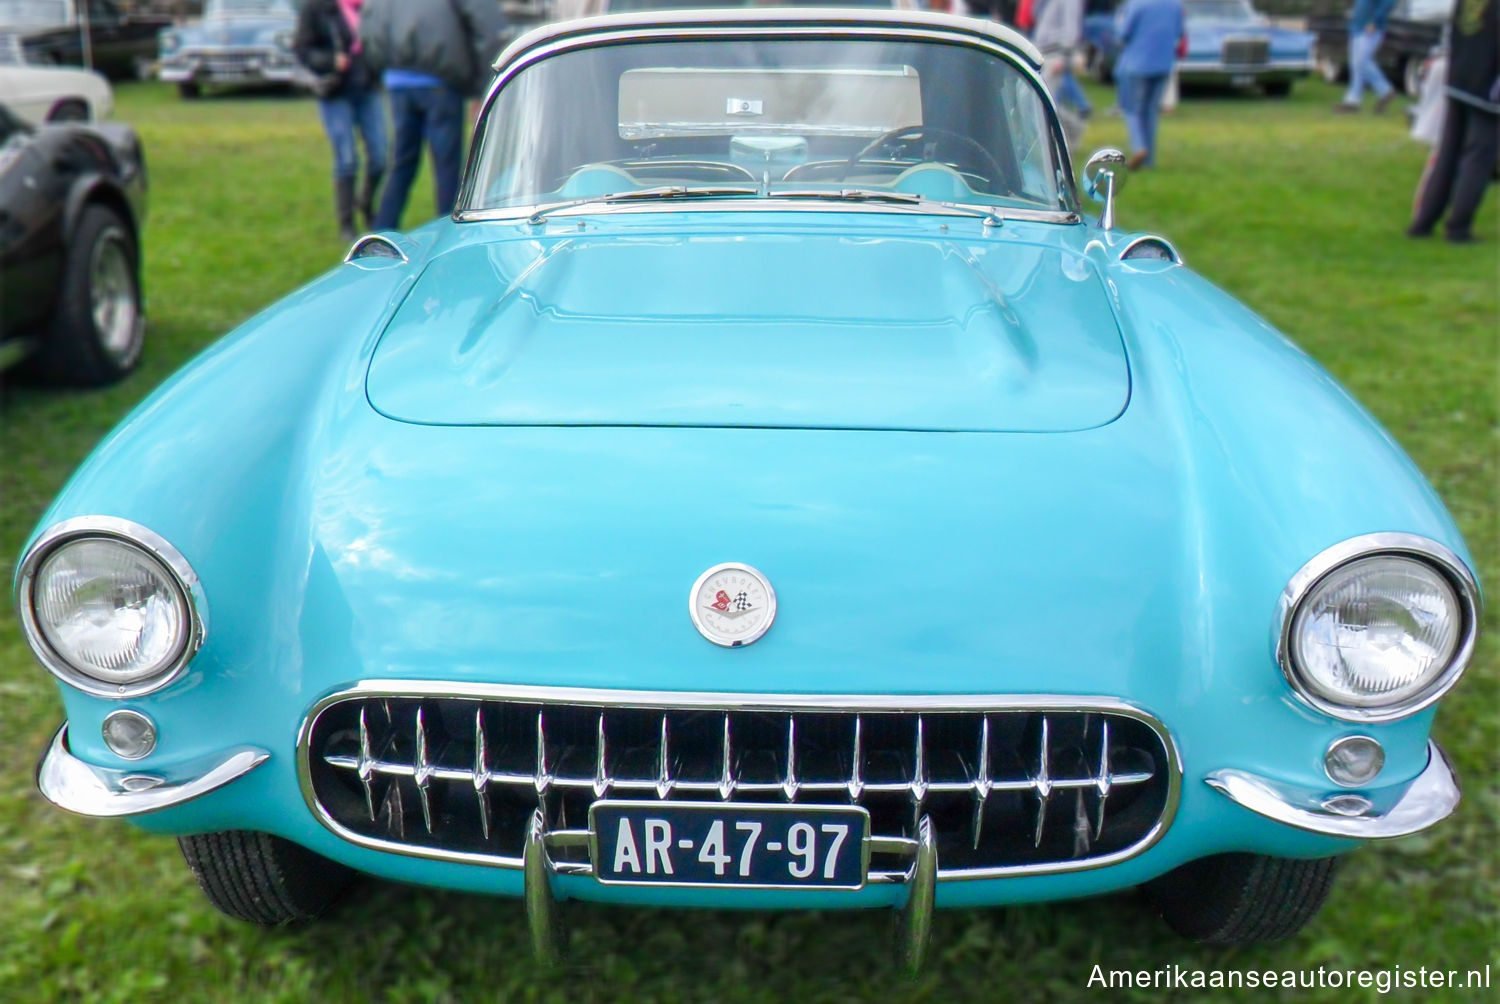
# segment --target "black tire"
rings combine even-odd
[[[193,100],[199,98],[201,94],[201,90],[200,85],[195,82],[188,81],[177,84],[179,94],[182,99],[189,100]]]
[[[1330,893],[1339,858],[1301,860],[1246,853],[1232,853],[1201,859],[1178,868],[1147,885],[1145,890],[1155,901],[1165,921],[1176,932],[1199,943],[1211,945],[1242,945],[1283,939],[1297,932],[1314,917]]]
[[[1423,73],[1423,60],[1409,56],[1401,65],[1400,80],[1401,89],[1406,96],[1415,100],[1420,96]]]
[[[263,926],[275,926],[315,919],[335,903],[352,880],[354,872],[283,838],[253,831],[226,831],[179,838],[182,854],[211,905],[232,918]]]
[[[1269,97],[1278,98],[1288,98],[1292,92],[1293,86],[1293,82],[1289,80],[1277,80],[1275,81],[1267,81],[1262,85],[1264,93]]]
[[[139,248],[134,230],[116,210],[99,203],[84,207],[66,248],[56,306],[49,332],[40,339],[39,350],[27,366],[45,382],[90,387],[104,386],[123,378],[137,366],[144,343],[144,313],[142,307]],[[99,308],[95,298],[113,303],[113,308]],[[102,309],[105,324],[99,324]]]
[[[58,101],[49,112],[47,119],[47,123],[87,122],[91,117],[89,107],[86,101],[76,98],[69,98]]]

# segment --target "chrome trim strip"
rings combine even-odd
[[[1359,723],[1390,721],[1406,717],[1432,705],[1457,683],[1472,656],[1477,640],[1481,610],[1479,587],[1474,574],[1455,552],[1435,540],[1418,535],[1398,532],[1382,532],[1355,536],[1325,549],[1302,566],[1289,581],[1278,602],[1273,626],[1275,659],[1294,694],[1308,706],[1341,720]],[[1291,653],[1291,630],[1299,607],[1308,594],[1325,576],[1350,561],[1378,555],[1401,555],[1425,560],[1448,578],[1458,596],[1464,619],[1461,642],[1448,667],[1423,691],[1412,699],[1392,707],[1358,708],[1336,704],[1305,689]]]
[[[1247,64],[1234,64],[1221,62],[1195,62],[1188,59],[1177,62],[1177,68],[1180,76],[1189,78],[1202,75],[1242,76],[1240,75],[1261,76],[1270,73],[1309,72],[1315,67],[1312,61],[1295,60],[1271,61]]]
[[[1153,827],[1135,844],[1112,853],[1082,860],[939,871],[938,881],[1002,878],[1088,870],[1110,866],[1145,852],[1162,838],[1174,819],[1180,802],[1182,769],[1178,745],[1164,724],[1149,712],[1114,697],[1058,695],[879,695],[775,694],[629,690],[437,681],[372,679],[328,694],[311,707],[298,729],[296,756],[297,775],[304,801],[312,815],[331,832],[356,845],[384,852],[487,867],[523,868],[522,858],[426,847],[362,835],[339,824],[318,801],[312,782],[310,741],[313,727],[324,709],[352,698],[447,698],[630,708],[788,712],[823,709],[865,714],[958,711],[1027,712],[1103,712],[1136,719],[1158,736],[1167,758],[1167,789],[1161,813]],[[570,862],[556,865],[558,873],[590,873],[590,865]],[[883,873],[871,873],[866,880],[873,883],[893,880]],[[501,783],[503,776],[487,771],[487,783]],[[392,765],[391,773],[409,773],[406,765]],[[766,785],[766,790],[781,790],[780,782]],[[1123,783],[1127,775],[1114,775],[1113,783]],[[1035,788],[1034,780],[1025,781],[1024,788]],[[990,782],[992,789],[1004,787],[1000,782]],[[716,791],[719,782],[705,783]],[[894,786],[906,791],[909,783]],[[880,787],[866,782],[866,789]]]
[[[30,547],[17,568],[16,604],[26,640],[41,663],[63,683],[95,696],[107,698],[137,698],[164,688],[179,678],[205,641],[208,625],[206,596],[196,572],[178,550],[158,534],[135,522],[112,516],[82,516],[62,521],[45,530]],[[57,547],[76,539],[105,538],[125,541],[158,561],[167,571],[188,609],[188,623],[180,652],[169,666],[153,678],[126,684],[112,684],[90,677],[73,667],[48,645],[36,619],[32,594],[35,576],[42,561]]]
[[[545,967],[554,966],[561,961],[566,940],[556,902],[551,886],[551,877],[555,870],[547,852],[545,819],[541,810],[536,810],[529,823],[523,853],[523,893],[534,958]]]
[[[67,811],[90,817],[120,817],[152,812],[179,805],[209,793],[243,776],[270,758],[269,751],[251,746],[239,746],[219,753],[195,767],[202,766],[202,771],[186,781],[175,782],[133,769],[111,769],[86,763],[71,754],[66,743],[68,725],[63,723],[37,766],[36,783],[38,790],[49,802]]]
[[[467,209],[473,198],[477,164],[484,151],[483,129],[499,91],[518,73],[535,62],[566,51],[619,42],[666,41],[745,37],[838,38],[888,38],[944,42],[980,48],[1007,60],[1031,81],[1048,114],[1054,154],[1065,168],[1063,186],[1074,207],[1054,212],[1076,218],[1079,199],[1065,135],[1049,92],[1040,74],[1040,52],[1011,31],[991,31],[999,25],[974,19],[904,11],[893,17],[863,11],[840,18],[838,11],[772,9],[758,12],[737,9],[723,12],[687,12],[688,16],[657,13],[582,19],[562,23],[559,30],[540,29],[510,45],[494,63],[497,74],[487,90],[473,128],[462,181],[451,219],[464,223],[473,215],[492,211]],[[997,207],[958,204],[975,211],[992,212]],[[528,218],[540,207],[535,205],[528,207]]]
[[[656,213],[711,212],[790,212],[896,214],[951,218],[977,218],[975,214],[982,211],[1002,220],[1067,224],[1081,222],[1082,217],[1074,211],[1033,209],[972,204],[929,202],[909,204],[842,200],[833,192],[828,200],[780,199],[776,197],[692,201],[607,203],[593,202],[548,209],[548,203],[480,210],[458,210],[453,217],[457,222],[524,222],[530,224],[537,212],[544,212],[546,220],[593,216]],[[983,220],[984,225],[994,226],[993,221]]]
[[[1314,833],[1354,839],[1381,839],[1405,836],[1426,829],[1453,813],[1461,798],[1457,779],[1442,749],[1434,742],[1428,741],[1428,764],[1389,812],[1375,812],[1366,799],[1350,802],[1348,792],[1336,792],[1316,803],[1280,787],[1276,782],[1247,772],[1230,769],[1217,770],[1206,775],[1204,782],[1241,806],[1277,822]]]
[[[403,262],[409,262],[409,257],[394,239],[379,233],[362,236],[353,243],[343,259],[343,263],[347,264],[363,258],[379,258],[398,259]],[[381,244],[386,246],[395,254],[384,254],[376,252],[362,253],[373,244]]]

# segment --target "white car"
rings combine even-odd
[[[26,121],[37,124],[64,121],[97,121],[108,117],[114,108],[111,86],[101,74],[79,68],[27,65],[15,37],[0,38],[0,101]]]

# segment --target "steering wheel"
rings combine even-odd
[[[980,167],[982,175],[992,184],[998,184],[1006,173],[986,148],[971,137],[950,130],[918,125],[911,125],[890,130],[855,153],[845,163],[845,168],[840,180],[845,181],[859,163],[888,148],[892,159],[897,159],[907,148],[923,143],[921,161],[937,160],[936,152],[943,144],[956,145],[973,155],[977,162],[969,165]],[[955,163],[964,163],[955,158]]]

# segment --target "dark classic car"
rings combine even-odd
[[[127,12],[114,0],[0,0],[0,31],[20,35],[28,63],[88,66],[114,79],[146,76],[156,53],[157,36],[172,20],[162,15]]]
[[[1412,98],[1419,94],[1423,67],[1434,48],[1440,44],[1444,28],[1452,13],[1453,0],[1398,0],[1389,20],[1376,60],[1393,85]],[[1308,21],[1308,29],[1316,35],[1316,64],[1321,75],[1331,83],[1343,82],[1348,76],[1348,16],[1352,4],[1347,0],[1334,0],[1319,5]]]
[[[26,374],[48,382],[94,387],[112,382],[131,372],[139,359],[145,338],[140,273],[140,229],[146,209],[146,168],[139,140],[131,127],[118,123],[30,126],[0,103],[0,368],[20,361]]]
[[[300,0],[207,0],[202,20],[189,21],[160,35],[159,79],[176,84],[184,97],[197,97],[204,85],[266,86],[277,87],[309,84],[311,77],[294,56],[292,46]]]

